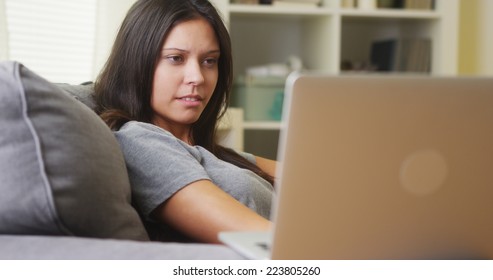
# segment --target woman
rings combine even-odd
[[[122,148],[129,173],[134,203],[145,220],[150,223],[165,225],[195,241],[218,242],[217,235],[220,231],[239,230],[268,230],[271,225],[269,220],[275,162],[245,154],[239,154],[216,143],[216,124],[227,108],[232,82],[232,64],[231,45],[228,32],[214,7],[207,0],[140,0],[133,5],[123,22],[108,60],[95,85],[98,113],[113,130]]]

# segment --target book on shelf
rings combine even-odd
[[[400,38],[398,39],[390,39],[374,41],[372,44],[370,54],[370,61],[377,71],[388,72],[403,72],[426,73],[431,72],[431,58],[432,44],[430,39],[426,38]]]
[[[404,8],[408,9],[425,10],[429,10],[433,9],[433,0],[405,0],[405,4]]]
[[[231,0],[231,3],[237,4],[241,4],[258,5],[260,3],[259,0]]]
[[[321,0],[272,0],[272,4],[273,6],[284,7],[319,7],[321,3]]]
[[[377,0],[377,7],[379,8],[390,9],[402,9],[423,10],[433,10],[435,5],[434,0]]]
[[[357,4],[356,0],[341,0],[341,7],[344,8],[354,8],[358,5],[355,4]]]
[[[317,4],[317,5],[321,3],[321,0],[271,0],[274,2],[278,1],[294,3],[313,4]]]
[[[289,7],[317,7],[321,5],[322,0],[229,0],[232,2],[230,3],[239,4],[254,4],[278,6]]]
[[[389,71],[393,71],[397,62],[396,60],[397,56],[396,54],[398,47],[398,41],[393,39],[386,40],[376,41],[372,43],[370,55],[370,61],[372,65],[376,68],[376,71],[381,71],[385,72]]]

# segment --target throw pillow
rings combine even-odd
[[[1,62],[0,68],[0,233],[6,234],[69,235],[105,238],[148,240],[147,234],[137,213],[131,205],[130,186],[123,156],[118,144],[111,131],[93,111],[79,101],[63,92],[60,88],[38,76],[17,62]]]

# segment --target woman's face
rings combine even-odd
[[[218,75],[218,62],[220,54],[220,48],[214,30],[205,19],[194,19],[180,23],[173,28],[165,40],[154,75],[154,79],[151,98],[151,106],[154,112],[153,123],[171,132],[179,137],[176,133],[187,133],[193,123],[197,121],[210,99],[216,86]]]

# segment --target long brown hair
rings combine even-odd
[[[231,42],[228,32],[220,16],[210,2],[206,0],[139,0],[129,10],[119,30],[109,57],[95,83],[95,95],[97,106],[96,110],[111,129],[118,130],[127,122],[132,120],[150,123],[154,113],[151,106],[151,98],[154,73],[162,47],[167,36],[173,27],[182,22],[198,18],[205,18],[215,31],[221,52],[218,64],[218,79],[216,87],[208,104],[199,118],[192,126],[190,135],[194,144],[202,146],[221,159],[242,168],[249,169],[273,184],[273,178],[259,168],[231,149],[222,146],[217,143],[217,122],[224,114],[228,106],[233,78],[233,68]]]

